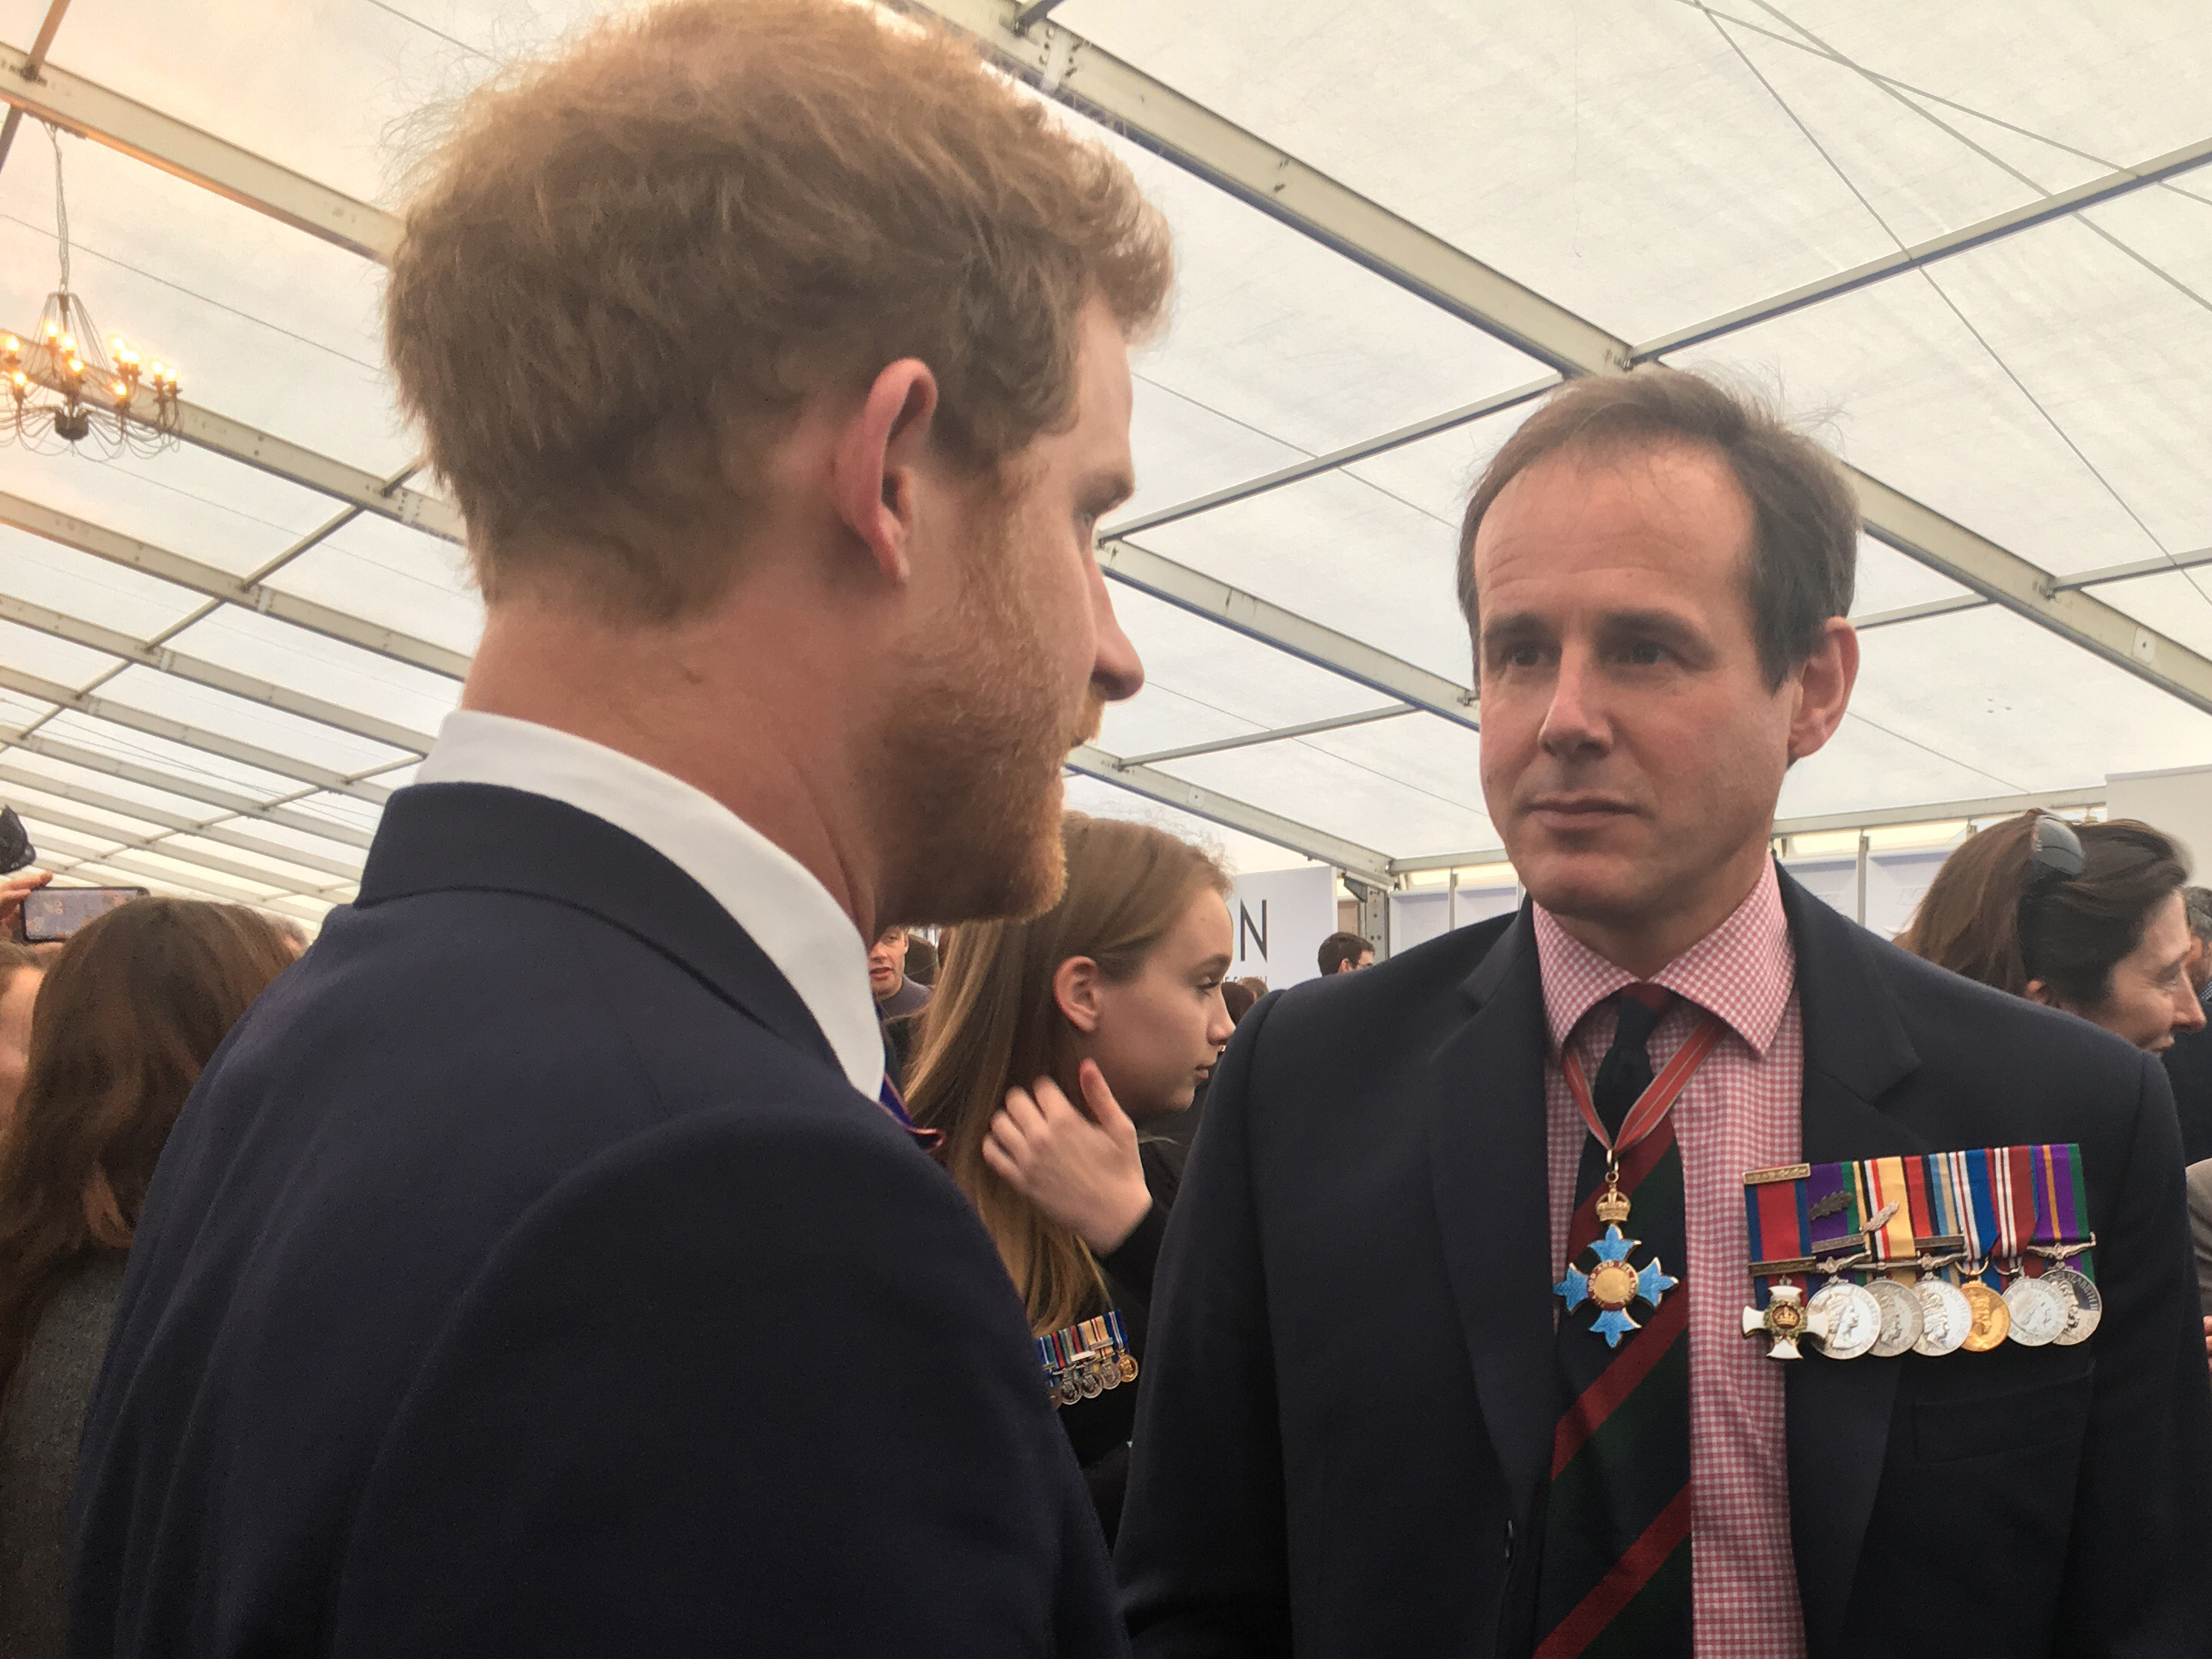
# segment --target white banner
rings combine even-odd
[[[1322,942],[1337,930],[1336,872],[1325,866],[1245,874],[1237,878],[1228,903],[1236,941],[1230,977],[1258,976],[1273,990],[1319,977],[1318,954]]]

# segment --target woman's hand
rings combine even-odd
[[[1050,1079],[1040,1079],[1030,1091],[1010,1089],[1005,1107],[994,1116],[981,1148],[985,1159],[1000,1176],[1055,1223],[1068,1227],[1102,1258],[1120,1247],[1147,1214],[1152,1203],[1144,1179],[1134,1127],[1119,1107],[1096,1063],[1085,1060],[1078,1074],[1089,1113],[1073,1105]]]
[[[30,893],[44,886],[53,878],[49,872],[28,871],[8,876],[0,876],[0,938],[13,938],[18,930],[16,925],[21,911],[23,899]]]

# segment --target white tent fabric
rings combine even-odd
[[[1788,781],[1785,820],[2094,790],[2107,775],[2212,760],[2212,713],[2142,669],[2211,652],[2212,319],[2212,165],[2166,177],[1668,352],[1711,321],[2211,141],[2212,12],[2193,0],[1962,0],[1936,10],[1887,0],[1066,0],[1031,24],[1040,93],[1081,95],[1083,66],[1115,58],[1621,340],[1767,389],[1866,473],[2060,580],[2099,572],[2087,592],[2149,630],[2126,666],[1870,538],[1861,562],[1867,667],[1844,731]],[[1067,112],[1126,157],[1173,223],[1182,276],[1172,327],[1139,362],[1131,545],[1277,608],[1274,643],[1183,593],[1115,590],[1151,684],[1109,716],[1071,803],[1206,825],[1244,868],[1343,849],[1368,872],[1493,850],[1469,726],[1424,708],[1193,755],[1180,751],[1398,708],[1406,687],[1469,684],[1468,646],[1451,596],[1455,528],[1468,486],[1528,402],[1164,523],[1155,515],[1553,378],[1553,368],[1349,247],[1180,164],[1161,133],[1115,133]],[[384,797],[410,776],[481,625],[458,544],[228,454],[191,445],[147,459],[0,450],[0,784],[55,868],[86,878],[236,897],[312,921],[348,896]],[[194,406],[430,496],[380,361],[376,262],[111,146],[64,134],[75,283],[105,325],[181,365]],[[391,206],[440,105],[605,8],[580,0],[318,0],[244,9],[207,0],[74,0],[52,44],[52,64],[356,201]],[[0,173],[0,327],[27,331],[55,277],[54,143],[27,120]],[[0,0],[0,42],[27,49],[53,0]],[[936,10],[1006,22],[1016,0],[949,0]],[[1383,653],[1389,684],[1344,664],[1361,647]]]

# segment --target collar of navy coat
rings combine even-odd
[[[356,905],[364,908],[420,894],[460,891],[500,892],[544,899],[592,914],[672,958],[729,1004],[784,1041],[843,1073],[824,1034],[795,989],[726,908],[694,878],[635,836],[581,810],[550,798],[495,785],[457,782],[411,785],[392,796],[365,865]]]

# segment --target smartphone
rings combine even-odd
[[[35,944],[64,940],[97,916],[132,900],[147,896],[149,890],[143,887],[94,887],[64,888],[48,886],[27,894],[22,902],[22,923],[26,942]]]

